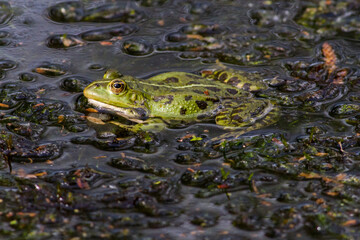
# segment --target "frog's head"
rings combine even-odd
[[[84,95],[89,99],[89,103],[97,107],[111,111],[128,119],[133,120],[137,119],[141,120],[145,120],[148,116],[149,111],[148,110],[147,103],[142,92],[137,89],[137,82],[138,80],[130,76],[122,76],[121,75],[113,79],[105,78],[105,79],[96,81],[87,86],[84,90]]]

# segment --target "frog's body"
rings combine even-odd
[[[227,78],[221,80],[226,82],[231,77],[231,82],[237,85],[236,87],[218,81],[210,80],[204,77],[193,74],[182,72],[171,72],[160,74],[146,80],[137,79],[130,76],[123,76],[115,72],[110,72],[106,73],[103,80],[96,81],[92,83],[84,89],[84,94],[94,106],[109,110],[134,122],[140,123],[132,127],[118,123],[118,125],[133,131],[137,131],[144,128],[150,122],[157,122],[161,121],[171,125],[174,125],[186,123],[207,121],[215,118],[216,124],[228,127],[246,127],[251,125],[258,121],[259,123],[252,127],[250,130],[259,128],[264,125],[268,125],[274,121],[266,117],[275,107],[267,100],[254,99],[251,93],[238,88],[241,85],[253,90],[257,90],[250,81],[246,83],[238,81],[241,76],[236,77],[236,73],[232,70],[231,74],[227,73]],[[223,71],[221,75],[211,75],[212,78],[224,78]],[[263,87],[262,83],[258,82],[259,86]]]

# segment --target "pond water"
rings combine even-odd
[[[141,0],[131,1],[109,0],[58,1],[52,0],[0,0],[0,145],[1,151],[0,190],[0,237],[6,239],[301,239],[360,239],[360,165],[360,80],[360,5],[359,1],[331,0],[288,1],[282,0],[200,0]],[[267,88],[250,94],[255,99],[267,99],[277,106],[280,114],[273,124],[246,131],[241,136],[216,142],[210,140],[228,131],[210,121],[173,128],[169,127],[160,132],[141,132],[134,134],[110,124],[110,120],[130,124],[128,120],[99,112],[89,105],[82,93],[84,87],[103,76],[108,69],[115,69],[124,74],[143,79],[168,71],[179,71],[197,74],[222,69],[235,70],[248,77],[260,78]]]

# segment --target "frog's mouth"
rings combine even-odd
[[[108,111],[115,114],[125,118],[131,121],[139,123],[143,123],[149,116],[149,114],[147,110],[143,108],[124,108],[118,107],[108,104],[96,100],[90,99],[88,99],[88,102],[92,105],[102,110]]]

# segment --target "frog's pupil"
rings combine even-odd
[[[114,86],[114,88],[121,88],[121,84],[119,83],[115,83]]]

